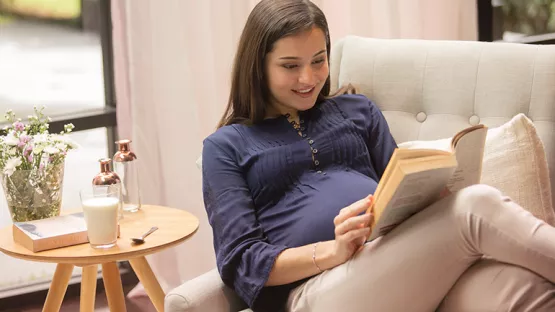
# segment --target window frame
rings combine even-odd
[[[111,0],[99,0],[99,21],[101,44],[103,60],[103,68],[105,99],[105,115],[101,113],[91,116],[91,126],[94,126],[93,120],[99,119],[100,127],[107,127],[107,132],[108,154],[110,158],[115,152],[115,142],[118,138],[117,127],[116,108],[117,104],[115,86],[113,43],[112,31],[113,31],[111,15]],[[81,119],[77,119],[76,122],[87,120],[86,117]],[[88,126],[87,121],[83,126],[83,130]],[[77,123],[74,124],[77,129]],[[93,128],[99,128],[97,126]]]

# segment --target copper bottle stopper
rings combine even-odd
[[[93,185],[111,185],[122,182],[121,181],[121,180],[117,174],[115,172],[111,171],[110,167],[111,159],[109,158],[103,158],[99,160],[101,172],[94,177],[93,180]]]
[[[115,153],[114,157],[114,161],[117,162],[125,162],[132,161],[137,159],[136,154],[131,151],[129,146],[132,141],[128,139],[124,139],[115,142],[118,146],[118,152]]]

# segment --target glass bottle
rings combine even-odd
[[[111,165],[112,159],[108,158],[103,158],[99,160],[100,166],[100,172],[94,177],[92,182],[93,188],[93,193],[95,194],[116,192],[120,194],[120,202],[118,210],[118,219],[123,219],[123,209],[121,192],[122,188],[121,179],[118,174],[111,170]]]
[[[127,212],[137,212],[141,207],[140,188],[138,176],[138,163],[136,154],[130,150],[130,146],[131,140],[124,139],[116,142],[118,146],[118,150],[113,157],[114,171],[118,174],[121,179],[122,185],[122,194],[123,210]]]

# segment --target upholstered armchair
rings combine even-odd
[[[544,146],[550,168],[549,174],[551,181],[555,182],[555,46],[538,46],[517,44],[477,42],[373,39],[350,36],[336,43],[331,52],[331,74],[332,90],[350,82],[358,87],[359,91],[375,101],[385,115],[397,143],[416,140],[429,140],[449,137],[459,130],[481,122],[492,128],[503,124],[519,113],[523,113],[532,120]],[[193,311],[229,312],[246,309],[245,304],[221,280],[215,269],[185,283],[167,294],[165,304],[166,312]],[[534,296],[542,296],[548,290],[540,277],[524,269],[490,260],[482,260],[474,266],[462,283],[470,283],[475,279],[489,279],[502,270],[508,273],[494,282],[505,287],[518,287],[518,281],[526,281],[527,286],[515,300],[533,300]],[[455,285],[449,296],[455,297],[445,311],[450,311],[461,302],[471,304],[473,293],[461,290]],[[509,302],[500,291],[487,295],[492,300],[488,304],[493,311]],[[555,183],[551,183],[551,194],[555,194]],[[472,311],[472,305],[466,305],[466,311]]]

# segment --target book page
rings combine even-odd
[[[424,159],[430,159],[435,157],[446,156],[452,157],[452,153],[446,151],[434,149],[404,149],[396,148],[386,168],[374,193],[374,196],[379,197],[384,186],[387,185],[389,180],[392,173],[397,167],[399,162],[402,161],[412,159],[415,161],[420,161]]]
[[[455,146],[455,153],[458,164],[457,169],[449,181],[447,186],[451,192],[455,192],[463,188],[479,183],[481,175],[485,141],[487,134],[487,127],[474,130],[466,134],[458,139]]]
[[[417,149],[428,149],[445,151],[451,153],[452,151],[452,138],[445,138],[447,139],[431,140],[419,140],[415,141],[405,142],[398,144],[399,148],[404,149],[408,149],[412,150]]]
[[[372,240],[387,233],[396,226],[407,219],[414,214],[422,210],[435,201],[451,176],[456,168],[452,167],[445,167],[407,174],[404,178],[395,191],[383,211],[372,231],[372,233],[368,241]]]

